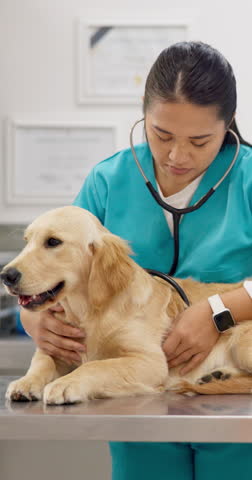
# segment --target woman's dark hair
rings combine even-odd
[[[201,42],[180,42],[173,45],[162,51],[153,65],[149,73],[146,81],[143,107],[144,113],[150,108],[153,101],[157,100],[167,102],[179,102],[183,100],[196,105],[206,106],[215,105],[219,111],[219,118],[223,119],[227,128],[232,128],[239,137],[241,143],[247,145],[252,146],[243,139],[239,131],[235,120],[233,117],[236,111],[237,103],[236,80],[231,66],[222,54],[212,47]],[[233,135],[227,132],[224,140],[223,145],[236,143]]]

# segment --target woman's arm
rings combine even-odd
[[[194,368],[204,360],[210,352],[221,334],[217,331],[212,318],[212,310],[207,300],[203,300],[188,308],[178,317],[174,328],[165,341],[163,345],[163,349],[169,362],[169,366],[173,367],[178,366],[187,361],[187,365],[182,368],[180,373],[185,374]],[[233,290],[220,295],[225,307],[230,310],[236,323],[252,319],[252,300],[244,288],[240,287],[239,289]]]
[[[67,363],[72,364],[80,364],[81,360],[80,352],[81,353],[85,352],[85,347],[79,342],[83,341],[84,335],[83,331],[63,323],[54,316],[54,312],[62,311],[62,308],[56,306],[51,310],[36,313],[21,309],[21,321],[26,332],[31,336],[38,347],[51,356],[63,360]]]

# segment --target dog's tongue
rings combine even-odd
[[[40,299],[40,295],[27,296],[25,295],[20,295],[18,299],[18,304],[22,306],[24,306],[28,304],[32,301],[39,301]]]

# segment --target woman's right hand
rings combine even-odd
[[[69,364],[75,364],[80,365],[82,361],[80,355],[86,351],[85,345],[83,343],[86,334],[81,330],[64,323],[55,317],[54,313],[63,311],[62,306],[54,306],[53,308],[45,311],[36,313],[21,309],[21,321],[26,332],[31,336],[38,347],[46,353]]]

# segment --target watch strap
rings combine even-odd
[[[226,308],[224,304],[221,299],[221,297],[217,294],[216,293],[215,295],[208,297],[208,301],[211,307],[212,311],[214,315],[220,313],[224,310],[226,310]]]
[[[245,280],[243,284],[243,286],[247,292],[250,297],[252,298],[252,281],[249,280]]]

